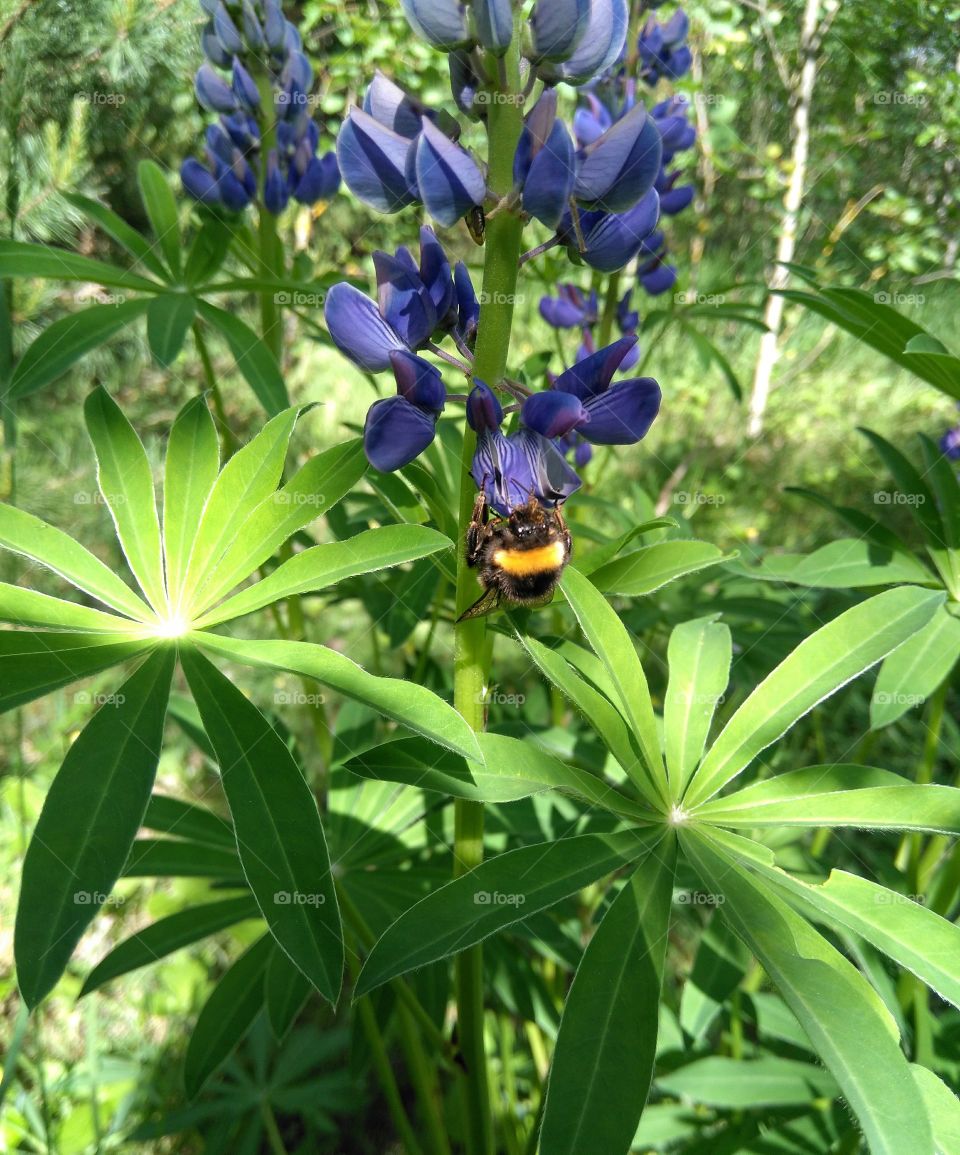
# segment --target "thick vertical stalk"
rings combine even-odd
[[[486,240],[481,313],[476,349],[475,374],[493,387],[505,375],[516,292],[522,225],[513,212],[501,212],[490,221]],[[459,1043],[467,1074],[465,1098],[467,1137],[471,1155],[492,1155],[493,1139],[483,1027],[484,997],[482,946],[476,946],[458,955],[455,972]],[[489,183],[493,192],[502,197],[511,189],[513,158],[522,126],[518,57],[513,51],[507,60],[507,83],[488,108],[488,143]],[[485,645],[486,624],[482,618],[457,624],[455,635],[454,699],[456,708],[476,731],[484,729]],[[455,804],[454,876],[465,873],[483,861],[483,804],[457,800]],[[470,472],[476,437],[466,429],[461,466],[459,529],[463,541],[470,519],[475,494]],[[462,612],[476,597],[476,582],[461,553],[457,576],[457,612]]]

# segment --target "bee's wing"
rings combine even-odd
[[[501,599],[500,591],[494,587],[486,590],[481,597],[459,616],[457,623],[490,614],[499,608]]]

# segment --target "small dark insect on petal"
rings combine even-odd
[[[482,206],[476,205],[471,208],[466,215],[465,222],[472,238],[476,244],[482,246],[485,242],[485,226],[486,228],[485,215]]]

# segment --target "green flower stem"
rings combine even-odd
[[[270,151],[276,147],[277,133],[273,90],[269,76],[262,75],[256,79],[261,101],[260,127],[261,131],[261,155],[259,195],[259,241],[260,275],[269,279],[281,279],[284,272],[284,256],[277,229],[276,217],[265,208],[264,193],[266,178],[266,159]],[[275,291],[264,291],[260,293],[261,336],[280,364],[282,359],[282,329],[281,312]]]
[[[396,1009],[400,1026],[400,1041],[406,1060],[406,1066],[421,1109],[421,1120],[424,1130],[424,1144],[431,1155],[450,1155],[451,1150],[441,1113],[438,1097],[436,1081],[427,1060],[419,1035],[415,1029],[412,1016],[402,1004]]]
[[[201,324],[194,320],[193,327],[194,337],[203,370],[206,385],[210,392],[220,430],[224,460],[228,460],[239,446],[229,423],[222,396]]]
[[[265,1100],[261,1104],[261,1117],[272,1155],[288,1155],[286,1151],[273,1109],[269,1101]]]
[[[505,377],[521,248],[522,221],[512,211],[497,213],[487,228],[481,314],[475,356],[475,374],[493,387]],[[455,977],[459,1044],[468,1076],[465,1093],[466,1129],[470,1155],[491,1155],[493,1148],[492,1122],[484,1040],[484,992],[482,947],[478,945],[456,956]],[[509,54],[504,71],[506,82],[488,110],[488,183],[495,196],[504,197],[512,187],[513,158],[522,127],[522,100],[511,98],[520,92],[518,56],[515,49]],[[484,730],[484,690],[487,683],[486,621],[478,619],[457,624],[455,631],[454,705],[476,732]],[[483,804],[455,800],[454,876],[462,875],[482,862],[484,817]],[[468,427],[465,432],[460,477],[459,540],[464,540],[471,516],[476,491],[469,473],[477,439]],[[458,560],[456,605],[458,614],[463,612],[477,596],[479,587],[462,553]],[[499,69],[491,66],[491,77],[499,77]]]
[[[460,1070],[453,1061],[453,1055],[448,1041],[403,978],[392,980],[389,986],[400,1002],[419,1026],[424,1035],[436,1049],[442,1060],[455,1069]],[[342,914],[362,945],[368,949],[375,943],[376,937],[367,925],[360,912],[342,886],[337,886],[337,895]]]
[[[365,997],[357,1001],[357,1012],[370,1049],[373,1065],[391,1117],[407,1155],[424,1155],[408,1117],[370,999]],[[354,953],[348,948],[347,961],[351,976],[355,980],[359,968]]]
[[[604,348],[610,343],[614,321],[616,317],[619,303],[621,278],[622,270],[618,270],[609,275],[604,300],[604,305],[597,338],[597,349]]]

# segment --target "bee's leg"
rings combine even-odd
[[[572,554],[572,536],[563,516],[561,503],[559,501],[555,507],[555,516],[560,532],[565,549],[566,559],[568,562]]]
[[[479,550],[484,538],[489,516],[489,512],[485,493],[482,489],[475,501],[471,517],[471,521],[466,533],[465,545],[466,549],[466,562],[471,568],[476,566]]]

